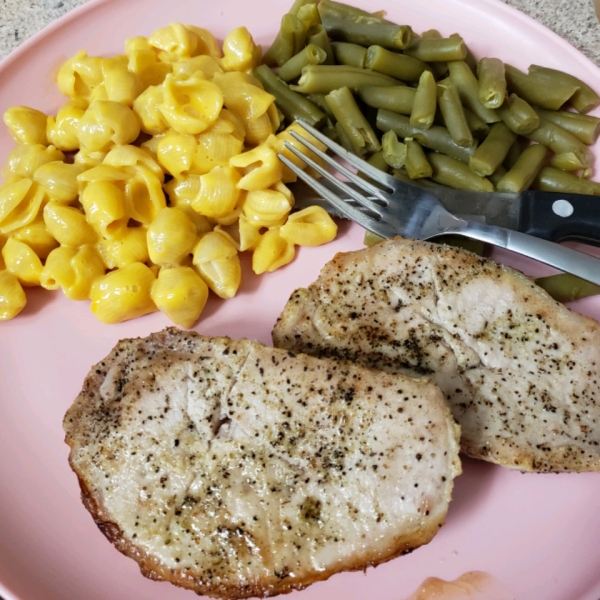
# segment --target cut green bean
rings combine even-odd
[[[573,152],[566,152],[561,154],[557,154],[552,157],[550,161],[551,166],[567,171],[577,171],[591,168],[583,162],[584,159],[579,155]]]
[[[410,115],[413,109],[416,89],[405,86],[365,86],[358,88],[357,92],[362,101],[369,106],[379,109],[385,109],[405,115]]]
[[[299,11],[304,7],[315,3],[315,0],[294,0],[289,10],[288,9],[288,14],[295,15],[293,16],[298,16]]]
[[[339,125],[346,134],[353,148],[354,153],[359,156],[378,151],[381,147],[378,139],[375,133],[356,103],[352,94],[348,87],[342,87],[329,93],[325,98]]]
[[[289,60],[302,49],[306,38],[306,31],[302,23],[295,15],[287,13],[282,17],[280,29],[273,43],[265,53],[263,57],[263,62],[270,66],[280,66]]]
[[[470,68],[465,61],[452,61],[448,63],[449,72],[449,76],[456,86],[463,104],[485,122],[489,124],[500,121],[500,118],[495,110],[487,108],[479,101],[479,82]]]
[[[371,165],[385,172],[389,172],[389,166],[385,160],[383,154],[383,150],[381,149],[368,157],[367,162]]]
[[[587,281],[568,273],[563,273],[539,278],[535,280],[536,285],[542,288],[553,298],[558,302],[565,303],[600,294],[600,286]]]
[[[330,37],[335,40],[344,41],[359,44],[366,47],[373,45],[379,45],[389,49],[396,50],[407,48],[413,40],[413,30],[407,25],[400,26],[361,10],[328,0],[319,3],[318,7],[322,23]]]
[[[468,67],[474,75],[477,73],[477,61],[473,54],[467,45],[466,52],[466,56],[464,61]],[[462,39],[459,33],[455,33],[448,36],[452,38],[458,37]]]
[[[586,83],[572,75],[553,69],[536,65],[531,65],[528,72],[538,78],[543,79],[551,83],[558,82],[564,85],[572,85],[578,88],[570,99],[570,103],[579,113],[586,113],[596,107],[600,104],[600,96]]]
[[[577,137],[584,143],[590,145],[596,142],[600,133],[600,119],[596,117],[589,115],[565,111],[554,111],[543,109],[536,107],[535,109],[539,116],[559,126],[568,131]]]
[[[362,68],[364,68],[367,49],[359,45],[346,42],[334,42],[331,44],[335,59],[338,64]]]
[[[505,74],[504,63],[500,60],[496,58],[489,58],[485,57],[480,60],[477,67],[477,74],[479,81],[479,99],[483,106],[490,109],[498,109],[502,104],[507,94],[507,86]]]
[[[386,163],[391,167],[395,169],[398,169],[403,167],[405,163],[407,150],[406,145],[398,140],[396,133],[392,129],[382,135],[382,145],[383,157]]]
[[[327,53],[327,57],[323,64],[327,65],[331,65],[335,64],[335,60],[330,40],[327,33],[320,23],[307,31],[307,43],[316,45],[321,48]]]
[[[479,256],[485,256],[486,252],[486,244],[478,240],[470,239],[463,236],[448,234],[436,237],[433,241],[439,244],[445,244],[453,247],[457,247],[463,249]]]
[[[364,63],[365,68],[373,70],[407,82],[417,82],[423,72],[430,69],[427,64],[413,57],[391,51],[381,46],[375,45],[370,45],[367,51]]]
[[[444,189],[446,186],[434,182],[430,179],[425,178],[417,179],[411,179],[408,175],[405,168],[400,169],[396,169],[392,170],[392,175],[397,179],[404,182],[418,187],[432,189]]]
[[[343,65],[325,65],[308,65],[303,70],[297,85],[291,86],[292,90],[302,93],[328,93],[341,87],[347,87],[353,91],[363,86],[375,85],[384,86],[398,85],[398,81],[384,74],[365,69]]]
[[[313,93],[309,94],[305,94],[305,97],[323,111],[326,115],[331,121],[335,121],[335,118],[328,105],[325,99],[326,94],[318,93]]]
[[[504,103],[497,109],[497,113],[508,128],[516,134],[526,135],[536,129],[540,123],[540,119],[538,114],[529,103],[515,94],[512,94],[506,98]]]
[[[507,192],[519,193],[529,188],[546,162],[548,150],[545,146],[538,144],[532,144],[523,150],[514,164],[497,183],[496,187],[498,191]]]
[[[502,165],[500,165],[492,174],[487,177],[491,182],[497,190],[497,185],[502,178],[507,172],[506,168]]]
[[[560,80],[550,81],[537,76],[524,73],[509,64],[505,64],[505,72],[508,90],[515,93],[520,97],[532,104],[549,109],[557,110],[570,100],[578,88],[576,85],[569,84]]]
[[[455,189],[489,192],[494,190],[493,184],[488,180],[476,174],[464,163],[449,156],[439,153],[433,152],[426,156],[433,170],[431,178],[436,182]]]
[[[325,113],[318,108],[315,104],[311,102],[304,96],[294,91],[274,73],[268,66],[263,64],[253,70],[252,73],[261,83],[266,91],[271,94],[276,98],[276,105],[290,123],[297,119],[301,119],[315,127],[318,127],[324,123],[326,119]]]
[[[531,140],[543,144],[552,150],[556,154],[574,153],[583,166],[582,168],[591,167],[593,163],[593,155],[590,149],[575,136],[559,126],[551,122],[544,119],[540,119],[540,125],[533,131],[524,136]]]
[[[302,69],[309,64],[319,64],[323,63],[327,56],[325,50],[313,44],[309,44],[301,51],[281,66],[279,70],[278,75],[283,81],[288,82],[298,78],[301,74]]]
[[[320,17],[316,3],[311,2],[302,5],[295,14],[302,24],[305,30],[306,31],[315,26],[320,25]]]
[[[445,125],[453,140],[460,146],[472,146],[474,143],[474,139],[467,121],[457,88],[451,79],[448,78],[437,84],[437,92],[438,102],[443,118]]]
[[[474,147],[465,147],[457,145],[452,139],[447,129],[441,126],[433,125],[428,130],[422,130],[411,125],[408,117],[384,109],[380,109],[377,114],[377,128],[382,132],[394,130],[400,138],[410,137],[415,139],[427,148],[446,154],[467,164],[474,150]]]
[[[503,163],[503,164],[508,171],[513,167],[521,154],[523,149],[520,139],[517,138],[511,147]]]
[[[476,149],[470,159],[469,166],[475,173],[483,177],[491,175],[501,165],[508,153],[510,148],[516,139],[516,134],[510,131],[503,122],[493,124],[487,137]]]
[[[410,46],[404,50],[405,54],[425,62],[443,62],[459,60],[465,60],[467,53],[467,48],[462,38],[458,36],[446,38],[422,37],[414,40]]]
[[[408,175],[411,180],[427,178],[431,177],[432,173],[432,168],[428,161],[424,151],[421,145],[417,140],[411,139],[406,139],[405,142],[406,149],[405,168]]]
[[[354,147],[350,138],[339,122],[335,122],[335,129],[337,136],[337,140],[340,145],[346,150],[351,153],[356,154]]]
[[[590,180],[579,177],[570,172],[564,171],[553,167],[547,166],[541,169],[534,181],[532,187],[543,191],[564,192],[569,193],[596,195],[600,195],[600,184]]]
[[[467,123],[472,134],[475,139],[480,140],[485,138],[488,134],[490,129],[489,125],[482,120],[474,113],[468,109],[463,106],[463,109]]]
[[[432,126],[436,114],[437,102],[437,86],[433,74],[428,71],[424,71],[421,75],[414,97],[412,109],[410,112],[410,124],[414,127],[421,129],[428,129]]]

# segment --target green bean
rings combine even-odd
[[[462,38],[460,36],[456,37],[443,38],[427,37],[422,37],[414,40],[410,46],[404,50],[405,54],[413,57],[425,62],[444,62],[458,60],[463,60],[466,58],[467,48]]]
[[[263,62],[270,66],[281,66],[301,50],[304,44],[306,36],[306,31],[300,20],[295,15],[287,13],[282,17],[280,29],[273,43],[265,53],[263,57]]]
[[[573,152],[566,152],[561,154],[557,154],[552,157],[550,161],[551,166],[567,171],[578,171],[584,169],[589,169],[590,167],[584,163],[582,157]]]
[[[484,256],[485,254],[486,247],[485,243],[478,240],[471,239],[457,235],[448,234],[434,238],[433,242],[440,244],[444,244],[455,247],[461,248],[479,256]]]
[[[317,6],[317,3],[312,2],[301,5],[295,14],[302,24],[305,30],[308,31],[311,27],[315,26],[320,25],[320,18]]]
[[[413,108],[416,93],[416,89],[404,86],[365,86],[358,88],[357,92],[362,101],[369,106],[380,109],[380,108],[389,110],[406,115],[410,115]]]
[[[564,85],[573,85],[578,88],[570,100],[571,105],[580,113],[586,113],[600,104],[600,97],[589,85],[577,78],[561,71],[536,65],[532,65],[528,68],[530,74],[550,82],[559,82]]]
[[[534,130],[539,126],[540,122],[539,116],[535,110],[530,106],[528,102],[514,94],[512,94],[506,98],[504,103],[497,109],[497,113],[510,130],[517,134],[527,134]]]
[[[323,63],[327,55],[323,49],[313,44],[309,44],[301,51],[281,66],[277,75],[285,82],[289,82],[299,77],[303,68],[309,64],[319,64]]]
[[[448,63],[449,71],[449,76],[456,86],[463,104],[485,122],[490,123],[498,122],[500,118],[494,110],[484,107],[479,98],[479,82],[465,61],[452,61]]]
[[[509,91],[513,92],[531,104],[545,108],[557,110],[567,102],[575,93],[578,89],[576,85],[569,84],[560,80],[551,82],[538,76],[527,74],[506,63],[505,66],[505,74]]]
[[[392,130],[391,130],[384,133],[382,137],[382,147],[384,160],[392,168],[398,169],[404,166],[406,158],[407,149],[404,143],[399,141],[396,133]]]
[[[421,38],[424,38],[439,39],[443,37],[439,31],[435,29],[430,29],[421,33]]]
[[[380,109],[377,114],[377,128],[381,131],[393,130],[402,138],[410,137],[415,139],[427,148],[446,154],[467,164],[474,150],[474,147],[463,147],[456,144],[452,139],[447,129],[441,126],[433,125],[427,130],[423,130],[412,126],[409,119],[405,116],[384,109]]]
[[[331,44],[336,62],[340,64],[357,67],[364,68],[367,49],[359,45],[346,42],[334,42]]]
[[[463,107],[456,87],[452,80],[448,78],[437,85],[438,102],[446,127],[452,138],[459,146],[471,146],[475,142],[465,116]]]
[[[405,168],[400,169],[396,169],[392,170],[392,175],[397,179],[411,185],[423,188],[432,189],[444,189],[446,186],[434,182],[430,179],[425,178],[417,179],[411,179],[408,175]]]
[[[600,119],[596,117],[589,115],[565,111],[553,111],[534,107],[539,116],[559,126],[568,131],[580,139],[583,143],[591,145],[596,142],[600,133]]]
[[[308,94],[304,94],[306,98],[324,112],[330,121],[335,121],[335,118],[325,99],[326,94],[318,93],[312,93]]]
[[[521,142],[518,138],[512,145],[503,163],[504,166],[509,170],[513,167],[521,154],[523,149],[522,148]]]
[[[492,174],[487,177],[491,182],[497,190],[497,185],[498,183],[507,172],[506,168],[502,165],[500,165]]]
[[[474,138],[479,139],[477,140],[484,139],[488,134],[490,129],[489,125],[482,120],[474,113],[468,109],[463,106],[463,109],[467,123],[472,134]]]
[[[575,154],[583,167],[591,167],[593,163],[593,155],[589,148],[585,145],[575,136],[559,126],[551,122],[544,119],[540,119],[540,125],[533,131],[524,136],[531,140],[543,144],[548,147],[556,154],[562,154],[571,152]]]
[[[405,168],[408,175],[411,180],[431,177],[432,173],[432,168],[428,161],[424,151],[421,145],[417,140],[411,139],[406,139],[405,142],[406,147]]]
[[[589,282],[569,273],[562,273],[554,275],[538,278],[535,281],[536,285],[544,289],[553,298],[559,302],[564,303],[600,294],[600,286]]]
[[[429,61],[428,63],[436,79],[436,80],[441,79],[447,76],[448,72],[448,66],[446,61]],[[436,39],[442,38],[441,33],[437,30],[431,29],[426,31],[421,34],[421,38]]]
[[[288,14],[295,15],[293,16],[298,16],[299,11],[305,6],[309,5],[314,4],[315,0],[294,0],[293,4],[288,11]]]
[[[596,182],[576,176],[572,173],[548,166],[541,169],[534,181],[533,187],[542,191],[565,192],[594,195],[600,195],[600,184]]]
[[[538,144],[533,144],[524,149],[514,164],[496,184],[497,191],[519,193],[529,188],[540,171],[543,167],[549,150],[545,146]]]
[[[313,126],[318,127],[326,121],[326,115],[318,107],[302,95],[290,89],[288,85],[279,78],[273,72],[268,66],[263,64],[255,68],[252,73],[261,83],[266,91],[271,94],[276,98],[276,104],[288,121],[292,122],[297,119],[302,119]]]
[[[490,175],[501,165],[507,155],[510,148],[516,139],[516,134],[510,131],[503,122],[493,124],[487,137],[476,149],[470,159],[469,166],[475,173],[483,177]]]
[[[345,149],[349,152],[355,154],[354,147],[350,138],[339,122],[335,122],[335,130],[337,134],[338,142]]]
[[[412,107],[410,114],[410,124],[414,127],[422,129],[429,129],[432,125],[435,117],[437,105],[437,86],[433,74],[428,71],[424,71],[419,79],[419,83],[416,90]]]
[[[389,49],[403,49],[409,46],[413,38],[412,29],[408,26],[400,26],[361,10],[328,0],[319,3],[318,7],[322,23],[331,38],[337,40],[360,44],[366,47],[372,45],[379,45]]]
[[[367,153],[377,152],[381,147],[377,137],[367,120],[360,110],[351,92],[348,87],[342,87],[329,93],[325,99],[340,126],[346,134],[354,150],[355,154],[362,156]]]
[[[443,154],[432,152],[427,157],[433,171],[431,178],[436,182],[447,186],[456,189],[479,191],[489,192],[494,190],[493,184],[488,180],[476,174],[464,163],[449,156]]]
[[[379,150],[371,155],[367,160],[369,164],[385,172],[389,172],[389,166],[385,160],[383,154],[383,150]]]
[[[380,236],[368,230],[365,230],[363,240],[363,244],[368,247],[373,246],[385,240],[386,238]]]
[[[414,82],[418,81],[422,73],[430,68],[423,62],[410,56],[393,52],[377,45],[371,45],[367,50],[364,64],[365,68],[373,70],[393,77],[403,81]]]
[[[291,86],[292,90],[302,93],[328,93],[341,87],[347,87],[354,91],[362,86],[372,85],[389,86],[398,85],[398,81],[384,74],[375,72],[365,69],[343,65],[307,65],[303,70],[297,85]]]
[[[308,29],[307,36],[307,41],[309,44],[313,44],[323,49],[326,53],[327,57],[323,64],[330,65],[335,64],[335,61],[332,46],[326,31],[320,24]]]
[[[466,50],[466,56],[464,61],[473,74],[476,74],[477,70],[477,61],[474,56],[469,47],[467,45]],[[456,33],[449,35],[450,38],[461,38],[460,34]]]
[[[504,101],[506,95],[507,87],[504,65],[502,61],[496,58],[483,58],[478,62],[477,72],[479,83],[479,101],[487,108],[492,109],[496,109],[500,107]]]
[[[322,125],[320,131],[329,138],[334,141],[339,142],[339,137],[338,132],[335,126],[334,121],[328,118],[324,125]]]

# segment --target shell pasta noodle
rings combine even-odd
[[[194,25],[173,22],[148,36],[125,39],[123,54],[105,57],[91,56],[83,49],[61,64],[55,81],[66,102],[51,116],[33,107],[12,106],[4,114],[4,123],[16,144],[3,166],[0,190],[0,320],[12,319],[26,306],[26,288],[33,286],[60,291],[69,299],[90,301],[92,313],[104,323],[115,323],[159,310],[181,327],[192,327],[200,317],[210,293],[225,299],[235,296],[242,282],[241,252],[253,253],[252,268],[257,274],[272,271],[292,261],[298,245],[324,244],[336,237],[337,227],[328,214],[290,214],[295,201],[286,183],[296,179],[276,157],[286,140],[292,139],[271,89],[252,73],[262,64],[262,51],[244,26],[229,31],[221,45],[210,31]],[[311,28],[319,21],[316,6],[307,5],[298,18],[299,27]],[[320,63],[326,58],[319,47],[314,49]]]

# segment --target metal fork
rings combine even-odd
[[[518,253],[600,285],[600,259],[558,244],[518,232],[456,217],[446,210],[435,196],[426,189],[410,185],[387,174],[349,152],[306,123],[297,121],[305,130],[325,145],[329,150],[372,180],[368,181],[344,166],[296,132],[290,132],[295,139],[330,166],[332,170],[346,178],[352,185],[346,183],[288,142],[284,144],[286,148],[321,175],[323,179],[318,181],[279,152],[278,158],[297,175],[342,214],[381,237],[390,238],[398,235],[408,238],[427,240],[446,234],[454,234],[481,241]],[[352,204],[339,196],[355,200]]]

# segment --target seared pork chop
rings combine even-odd
[[[144,339],[121,340],[108,357],[91,369],[80,394],[63,419],[67,442],[71,446],[70,463],[80,481],[83,501],[105,535],[122,552],[136,560],[147,577],[170,582],[214,597],[235,598],[273,595],[299,589],[344,570],[361,570],[385,561],[430,541],[444,521],[455,476],[461,471],[458,456],[459,431],[439,389],[433,384],[335,361],[294,354],[245,340],[206,337],[170,328]]]
[[[600,325],[592,319],[576,314],[557,302],[523,274],[460,249],[398,238],[362,250],[337,255],[308,289],[300,289],[292,295],[274,329],[273,338],[276,346],[317,356],[342,358],[389,371],[428,377],[441,387],[462,430],[461,448],[468,455],[525,471],[600,471]]]

